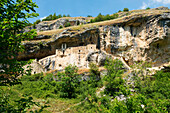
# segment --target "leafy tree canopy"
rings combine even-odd
[[[23,46],[21,45],[21,41],[24,41],[22,40],[32,38],[37,34],[33,31],[27,32],[26,33],[22,33],[21,30],[26,27],[29,23],[27,19],[30,18],[32,18],[38,16],[38,15],[35,10],[38,6],[30,0],[1,0],[0,5],[0,40],[1,38],[0,45],[0,86],[2,85],[6,85],[10,84],[11,85],[16,82],[17,82],[17,79],[16,79],[18,76],[23,74],[23,67],[22,69],[23,62],[21,62],[17,61],[17,55],[18,53],[23,51]]]

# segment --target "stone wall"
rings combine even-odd
[[[88,44],[87,46],[71,47],[69,47],[62,51],[61,49],[56,49],[56,54],[51,56],[49,56],[39,60],[39,64],[40,64],[47,70],[45,71],[50,70],[61,70],[63,69],[70,64],[75,65],[80,68],[88,68],[89,63],[86,59],[88,58],[86,58],[88,54],[97,50],[96,48],[96,44]]]
[[[55,54],[56,50],[57,49],[61,49],[62,44],[67,44],[67,47],[72,47],[85,46],[89,44],[96,44],[96,47],[99,48],[100,48],[100,43],[99,30],[97,29],[88,29],[81,32],[77,32],[76,34],[66,34],[67,32],[71,32],[68,30],[64,31],[58,35],[53,35],[51,36],[51,40],[44,41],[38,40],[40,41],[31,41],[23,43],[23,44],[25,47],[25,51],[19,54],[17,58],[18,60],[22,60],[35,59],[41,59],[48,56],[53,55]]]

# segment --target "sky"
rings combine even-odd
[[[56,13],[56,15],[61,14],[68,14],[72,17],[78,17],[80,16],[87,17],[87,15],[96,16],[100,13],[101,13],[104,15],[108,14],[112,14],[124,9],[125,8],[129,8],[129,10],[142,9],[146,9],[147,7],[154,8],[161,6],[169,7],[170,9],[170,0],[31,0],[34,2],[40,7],[38,8],[36,8],[36,12],[40,14],[39,15],[37,18],[29,19],[29,20],[31,23],[36,21],[38,19],[42,19],[48,16],[48,15]]]

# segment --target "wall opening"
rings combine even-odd
[[[133,28],[134,27],[130,26],[130,32],[133,37]]]
[[[79,46],[84,46],[85,44],[84,43],[80,43]]]
[[[159,42],[157,45],[157,49],[161,48],[160,47]]]
[[[90,37],[90,41],[92,41],[92,37]]]
[[[63,53],[63,55],[67,47],[66,43],[65,43],[61,45],[61,49]]]

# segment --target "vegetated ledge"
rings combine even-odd
[[[128,25],[131,26],[138,26],[143,22],[141,21],[145,21],[149,18],[156,17],[158,17],[163,14],[170,13],[170,10],[147,10],[139,12],[130,14],[130,15],[112,20],[94,23],[76,26],[69,27],[61,29],[38,32],[38,36],[47,36],[48,38],[49,39],[34,40],[28,41],[24,41],[23,44],[24,45],[26,49],[24,52],[25,53],[20,53],[18,57],[19,60],[29,60],[27,59],[35,58],[39,59],[47,56],[55,54],[55,50],[60,48],[62,43],[68,42],[70,43],[70,47],[78,46],[82,45],[80,44],[82,40],[82,39],[88,37],[88,39],[94,35],[95,37],[99,37],[99,28],[103,26],[111,25],[120,26]]]
[[[158,16],[164,13],[170,13],[170,10],[145,10],[140,12],[134,13],[133,13],[129,15],[119,18],[111,20],[99,22],[82,25],[76,26],[67,27],[62,29],[52,30],[40,32],[38,32],[38,35],[51,35],[59,33],[63,31],[64,30],[69,29],[76,30],[80,30],[92,28],[101,26],[110,25],[124,25],[122,24],[134,25],[134,26],[136,25],[132,23],[139,23],[138,20],[138,19],[143,20],[144,20],[150,17]]]

